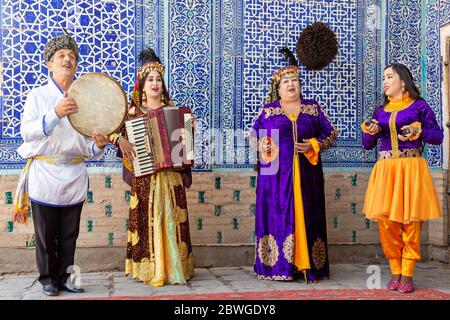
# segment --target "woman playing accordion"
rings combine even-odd
[[[137,155],[134,144],[130,143],[124,124],[120,133],[111,135],[111,139],[115,145],[119,147],[119,154],[123,159],[124,180],[131,185],[131,191],[125,272],[132,275],[133,279],[141,280],[146,284],[153,286],[162,286],[167,283],[172,284],[185,284],[193,273],[193,258],[190,237],[185,187],[189,187],[191,183],[191,173],[190,168],[179,170],[166,170],[141,176],[134,175],[133,161]],[[151,48],[142,52],[139,58],[143,60],[143,65],[139,68],[128,113],[128,121],[135,119],[162,108],[169,108],[173,106],[164,83],[164,67]]]

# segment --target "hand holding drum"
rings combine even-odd
[[[61,100],[59,102],[55,109],[55,112],[59,118],[78,112],[78,107],[74,98],[70,97],[67,96],[67,92],[64,93],[64,98]]]
[[[87,73],[79,78],[72,84],[64,98],[56,108],[55,112],[61,111],[62,116],[67,115],[70,122],[74,129],[81,134],[90,138],[100,133],[107,136],[117,131],[123,124],[127,115],[127,99],[124,91],[118,82],[108,75],[101,73]],[[101,145],[103,139],[97,136]]]

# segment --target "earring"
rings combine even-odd
[[[143,92],[142,93],[142,104],[145,104],[147,101],[147,99],[145,91]]]
[[[164,96],[162,92],[160,96],[160,101],[163,102],[164,102]]]

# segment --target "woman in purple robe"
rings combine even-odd
[[[254,270],[258,278],[270,280],[292,280],[297,272],[303,272],[306,281],[315,281],[329,276],[329,265],[327,247],[324,182],[320,152],[329,148],[337,136],[337,131],[333,126],[324,111],[315,100],[303,99],[300,91],[299,70],[295,59],[288,49],[283,49],[285,54],[289,55],[291,64],[278,70],[273,74],[269,96],[254,123],[251,138],[259,153],[258,174],[256,193],[256,256]]]
[[[442,210],[426,160],[422,156],[422,150],[425,143],[438,145],[442,143],[443,133],[436,120],[435,114],[426,101],[421,97],[418,89],[415,85],[410,70],[402,64],[395,63],[385,68],[383,81],[385,96],[385,103],[376,109],[371,120],[361,125],[363,132],[363,145],[365,149],[373,149],[380,138],[380,145],[378,155],[378,160],[371,173],[366,194],[364,209],[367,219],[378,221],[381,244],[385,255],[389,261],[392,277],[387,286],[390,290],[408,293],[414,290],[412,279],[416,261],[420,260],[420,234],[422,225],[424,221],[442,216]]]

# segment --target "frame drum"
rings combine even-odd
[[[79,112],[68,115],[68,119],[75,130],[85,136],[91,137],[95,133],[102,133],[108,135],[112,134],[122,127],[127,115],[127,98],[125,92],[117,81],[104,73],[88,73],[75,80],[67,92],[68,96],[74,98],[77,104]]]

